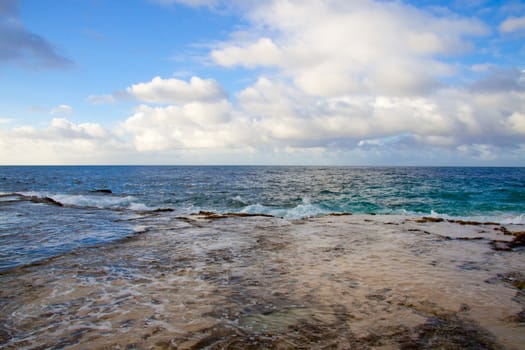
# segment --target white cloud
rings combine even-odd
[[[74,123],[64,118],[53,118],[45,129],[26,126],[0,133],[0,162],[12,164],[25,163],[98,163],[102,162],[125,163],[274,163],[335,164],[339,163],[360,164],[471,164],[493,164],[498,161],[516,164],[523,160],[519,150],[525,149],[525,92],[479,92],[456,89],[443,89],[426,97],[352,96],[328,98],[313,97],[282,81],[262,77],[254,84],[238,93],[235,104],[225,99],[210,102],[194,101],[178,105],[159,106],[139,105],[131,116],[112,131],[93,123]]]
[[[47,128],[43,129],[39,129],[29,126],[24,126],[13,129],[13,135],[17,137],[24,138],[49,139],[105,139],[111,134],[98,124],[94,123],[85,123],[75,124],[64,118],[53,118]]]
[[[30,126],[24,126],[15,128],[9,132],[0,132],[0,163],[5,164],[88,164],[111,163],[122,163],[125,158],[123,154],[129,154],[131,148],[120,140],[113,134],[98,124],[90,123],[84,123],[76,124],[62,118],[53,118],[46,128],[37,128]]]
[[[217,64],[228,66],[236,65],[250,67],[271,65],[279,68],[286,77],[291,77],[297,86],[309,94],[328,97],[349,94],[372,94],[407,95],[424,93],[438,86],[441,77],[452,74],[456,68],[435,57],[458,54],[471,47],[465,38],[469,36],[486,34],[486,28],[479,22],[469,19],[436,17],[410,6],[395,2],[353,1],[312,1],[275,0],[259,4],[247,16],[251,24],[239,41],[234,37],[228,42],[222,43],[211,53],[211,57]],[[272,37],[262,36],[261,33],[275,33]],[[246,41],[245,37],[258,39]]]
[[[520,111],[522,112],[515,112],[508,118],[504,124],[505,124],[512,133],[516,133],[525,135],[525,111]]]
[[[525,147],[525,89],[523,73],[517,68],[502,69],[488,63],[466,67],[454,62],[454,55],[461,55],[470,49],[469,37],[486,34],[486,28],[476,20],[427,12],[399,2],[362,0],[356,1],[276,0],[246,4],[244,31],[232,33],[228,41],[215,44],[208,55],[218,65],[231,68],[240,67],[262,72],[259,78],[241,89],[230,99],[216,80],[193,77],[189,80],[158,77],[129,86],[124,94],[141,102],[130,116],[113,130],[107,130],[96,124],[76,124],[62,118],[54,118],[47,128],[20,127],[0,137],[1,145],[22,145],[21,149],[39,148],[50,154],[70,147],[77,156],[99,152],[110,157],[118,153],[126,162],[191,163],[196,159],[201,163],[216,163],[221,161],[258,163],[437,164],[492,164],[525,160],[521,154]],[[464,87],[447,85],[446,77],[466,68],[470,74],[487,74],[484,78],[470,83]],[[113,95],[92,95],[87,99],[92,103],[109,103],[124,97]],[[195,1],[188,5],[209,6],[209,1]],[[165,1],[189,4],[185,1]]]
[[[523,17],[511,17],[502,22],[499,28],[501,32],[506,33],[514,32],[518,31],[525,30],[525,16],[521,16]]]
[[[163,79],[157,76],[151,82],[134,84],[126,90],[128,93],[143,102],[156,103],[185,103],[197,100],[200,101],[213,101],[225,98],[225,93],[221,86],[213,79],[204,80],[195,76],[191,78],[189,82],[173,78],[169,79]]]
[[[65,104],[61,104],[61,105],[55,107],[51,109],[50,114],[53,115],[69,115],[73,113],[73,108],[70,106]]]
[[[258,138],[256,131],[251,123],[243,118],[231,119],[232,107],[228,101],[221,100],[213,103],[194,102],[179,106],[174,105],[163,107],[154,107],[143,105],[137,107],[136,112],[120,126],[120,134],[131,136],[134,147],[140,152],[192,149],[202,149],[207,150],[233,148],[250,148],[251,144]]]
[[[242,65],[248,67],[254,67],[258,65],[269,66],[274,65],[278,65],[282,59],[280,50],[270,38],[260,38],[257,42],[248,44],[244,46],[228,46],[219,50],[213,50],[211,54],[212,57],[218,64],[230,67],[237,65]]]
[[[446,117],[435,102],[427,98],[392,97],[386,96],[351,96],[335,98],[320,99],[314,98],[283,83],[275,83],[266,78],[261,78],[252,86],[240,92],[238,96],[239,107],[243,114],[259,121],[258,125],[262,133],[276,140],[291,142],[305,142],[338,138],[364,138],[389,136],[409,132],[428,136],[444,135],[454,129],[454,121]]]

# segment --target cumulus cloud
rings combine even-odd
[[[46,139],[103,139],[108,137],[109,133],[101,125],[94,123],[85,123],[75,124],[64,118],[53,118],[47,128],[43,129],[38,129],[33,127],[27,126],[18,127],[13,130],[12,134],[17,137],[23,138]]]
[[[292,78],[296,85],[308,94],[328,97],[344,94],[372,94],[407,95],[424,93],[440,85],[440,78],[454,73],[454,67],[437,58],[461,53],[470,47],[466,37],[486,34],[487,30],[482,23],[471,19],[438,17],[399,2],[349,1],[301,1],[286,0],[265,2],[254,8],[247,16],[251,24],[245,37],[258,38],[248,43],[244,38],[239,42],[235,37],[211,52],[211,57],[218,65],[231,66],[236,65],[248,67],[263,66],[275,66],[286,76]],[[271,37],[261,36],[260,32],[275,34]]]
[[[112,163],[120,163],[123,155],[128,154],[131,148],[119,139],[111,132],[105,129],[101,125],[94,123],[84,123],[76,124],[64,118],[53,118],[45,128],[37,128],[30,126],[24,126],[15,128],[9,132],[0,132],[0,159],[3,164],[94,164],[107,162]]]
[[[525,92],[491,91],[476,91],[456,88],[442,89],[426,96],[351,95],[323,98],[309,95],[299,88],[284,81],[263,77],[237,94],[235,104],[225,99],[209,102],[196,100],[182,104],[159,107],[142,105],[120,126],[120,133],[131,138],[134,148],[140,152],[162,152],[172,150],[219,150],[244,149],[248,152],[272,152],[276,154],[293,153],[319,155],[319,150],[352,152],[359,149],[363,152],[386,150],[390,148],[401,149],[408,153],[427,149],[441,149],[482,160],[489,160],[488,153],[480,151],[486,148],[471,145],[483,145],[490,141],[494,147],[516,148],[525,142],[521,137],[525,123],[523,107],[525,100]],[[521,112],[512,114],[508,110]]]
[[[134,147],[141,152],[192,149],[202,149],[206,150],[236,148],[250,148],[258,138],[257,131],[249,120],[242,118],[231,119],[232,108],[231,104],[225,100],[211,103],[194,102],[179,106],[155,107],[144,105],[138,106],[134,114],[121,125],[120,132],[126,135],[131,135]]]
[[[18,13],[18,0],[6,0],[1,2],[0,9],[0,61],[7,62],[14,62],[21,66],[33,68],[64,68],[72,64],[71,60],[66,58],[57,52],[56,48],[43,37],[35,33],[28,31],[20,20]]]
[[[244,46],[228,46],[219,50],[213,50],[211,54],[212,57],[218,64],[230,67],[237,65],[242,65],[248,67],[254,67],[258,65],[269,66],[274,65],[278,65],[282,59],[280,50],[270,38],[260,38],[256,43],[249,43]]]
[[[525,113],[523,112],[515,112],[503,123],[505,123],[511,132],[520,134],[525,135]]]
[[[525,15],[521,17],[511,17],[502,22],[499,28],[501,32],[505,33],[509,33],[519,31],[525,31]]]
[[[221,86],[213,79],[204,80],[195,76],[191,78],[189,82],[173,78],[169,79],[163,79],[157,76],[149,82],[135,84],[128,88],[127,92],[139,100],[144,102],[157,103],[184,103],[197,100],[202,101],[213,101],[225,98],[225,93]]]
[[[276,83],[266,78],[261,78],[252,86],[240,92],[238,96],[239,106],[243,113],[259,121],[259,126],[264,134],[274,139],[302,144],[317,141],[324,143],[328,140],[341,139],[357,139],[367,137],[382,137],[395,134],[409,132],[426,135],[440,135],[445,134],[453,128],[453,123],[444,116],[434,101],[424,98],[393,97],[385,96],[351,96],[321,99],[313,98],[307,94],[284,83]]]
[[[522,162],[525,145],[525,76],[520,68],[499,67],[490,62],[463,68],[456,59],[474,46],[469,37],[487,34],[485,26],[476,20],[418,9],[404,3],[364,0],[350,2],[341,0],[317,1],[270,0],[265,2],[250,2],[246,6],[244,31],[233,33],[228,41],[214,44],[209,54],[213,62],[221,67],[251,69],[260,73],[258,78],[228,97],[218,81],[194,76],[189,80],[155,77],[151,81],[135,83],[119,94],[88,96],[90,103],[110,103],[126,97],[141,101],[131,115],[113,130],[107,130],[96,124],[75,124],[63,118],[54,118],[46,129],[24,127],[12,130],[0,143],[43,145],[41,149],[65,149],[66,145],[76,145],[77,154],[81,154],[80,145],[88,152],[117,149],[124,159],[158,159],[160,163],[187,162],[197,158],[202,163],[215,163],[215,159],[225,159],[229,162],[242,163],[242,159],[253,159],[251,163],[446,164],[490,164]],[[460,69],[467,69],[472,79],[467,85],[450,84],[446,78]],[[190,5],[205,6],[212,3],[196,1]]]

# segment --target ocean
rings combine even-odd
[[[275,166],[5,166],[0,168],[0,270],[22,265],[71,251],[75,248],[110,242],[133,234],[137,229],[125,219],[157,210],[165,210],[166,215],[187,215],[198,212],[267,214],[288,219],[323,216],[332,213],[421,215],[518,224],[525,224],[525,168],[415,167],[297,167]]]
[[[64,166],[60,167],[0,167],[0,349],[344,349],[523,349],[525,316],[525,168],[313,167]]]

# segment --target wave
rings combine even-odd
[[[428,216],[438,218],[442,218],[446,220],[460,220],[464,221],[487,222],[495,222],[499,223],[503,225],[525,225],[525,214],[505,213],[500,213],[484,215],[475,215],[461,216],[451,215],[435,212],[437,211],[432,210]]]
[[[397,209],[393,210],[387,209],[371,212],[367,211],[363,212],[359,211],[353,214],[364,214],[397,215],[411,217],[415,217],[428,216],[453,221],[491,222],[496,222],[505,225],[525,225],[525,214],[505,213],[499,213],[483,215],[464,215],[466,216],[442,214],[432,210],[430,213],[426,212],[416,212],[403,209]],[[265,214],[288,219],[299,219],[311,217],[316,217],[336,214],[346,214],[351,212],[342,210],[331,210],[319,204],[312,204],[307,200],[303,200],[303,203],[291,208],[280,208],[256,204],[246,206],[239,212],[251,214]]]
[[[35,203],[47,204],[59,206],[63,206],[75,208],[92,208],[118,210],[149,211],[158,210],[158,208],[152,208],[141,202],[135,196],[122,196],[102,194],[55,194],[44,192],[22,192],[18,193],[0,193],[0,201],[29,201]]]
[[[310,217],[314,217],[326,215],[331,213],[331,211],[325,209],[318,205],[310,203],[310,200],[305,198],[302,203],[294,207],[290,208],[279,208],[267,206],[260,204],[255,204],[249,205],[245,207],[241,210],[241,213],[256,214],[265,214],[288,219],[298,219]]]
[[[151,206],[143,202],[139,198],[129,195],[118,195],[111,193],[65,194],[57,194],[45,192],[31,192],[9,193],[1,192],[0,197],[0,203],[7,204],[11,202],[26,201],[35,203],[76,208],[90,208],[139,212],[168,212],[177,211],[179,215],[192,214],[202,210],[219,213],[235,212],[249,214],[261,214],[288,219],[297,219],[352,212],[356,214],[370,214],[416,216],[427,216],[452,220],[487,222],[496,222],[508,225],[512,224],[525,225],[525,213],[507,213],[503,212],[460,215],[452,215],[433,210],[429,212],[412,211],[404,209],[373,208],[355,203],[349,207],[343,202],[341,207],[332,202],[330,206],[326,203],[312,203],[309,198],[303,198],[301,203],[293,207],[281,207],[258,203],[249,205],[239,196],[233,198],[235,205],[229,204],[225,207],[204,207],[191,205],[185,208],[172,208]],[[353,206],[358,210],[351,210]]]

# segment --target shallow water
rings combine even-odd
[[[464,226],[456,223],[417,223],[414,217],[401,216],[361,215],[290,220],[264,217],[226,217],[215,219],[202,215],[179,216],[175,213],[151,213],[127,219],[126,223],[134,227],[136,234],[112,243],[84,248],[31,265],[0,272],[0,346],[7,349],[58,348],[153,348],[193,349],[298,348],[457,349],[521,349],[525,343],[523,314],[525,295],[514,281],[523,278],[524,250],[495,251],[489,243],[493,240],[510,241],[495,225]],[[523,230],[523,226],[506,226],[510,230]]]

